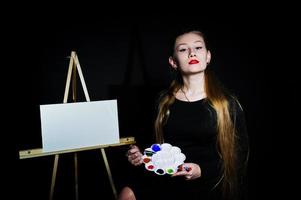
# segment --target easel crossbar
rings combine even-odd
[[[53,155],[68,153],[83,151],[96,149],[100,149],[104,148],[120,146],[134,144],[135,142],[135,141],[134,137],[123,137],[125,138],[120,138],[120,142],[115,144],[101,145],[94,146],[81,148],[65,150],[60,151],[48,152],[43,152],[43,149],[41,148],[32,149],[24,150],[19,151],[19,157],[20,159],[24,159],[38,157]]]

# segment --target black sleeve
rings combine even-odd
[[[237,163],[236,162],[237,169],[237,178],[239,197],[238,199],[247,199],[248,188],[247,179],[247,169],[249,154],[249,142],[245,116],[242,106],[240,104],[237,99],[233,99],[231,103],[231,111],[233,119],[236,132],[236,141]]]
[[[203,180],[210,181],[215,183],[220,180],[220,179],[222,175],[220,173],[222,166],[220,160],[212,160],[214,161],[201,163],[195,162],[200,166],[201,170],[201,179]]]

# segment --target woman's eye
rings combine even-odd
[[[185,48],[181,48],[180,50],[179,48],[179,52],[185,52],[187,50]]]
[[[195,48],[197,49],[195,50],[200,50],[204,47],[200,46]]]

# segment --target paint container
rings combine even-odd
[[[151,162],[151,160],[152,160],[150,156],[143,155],[142,158],[143,163],[145,164]]]
[[[156,153],[157,152],[155,152],[150,148],[146,148],[144,151],[144,155],[151,157],[152,155]]]
[[[145,168],[149,171],[154,171],[156,169],[152,162],[151,161],[145,164]]]
[[[152,151],[157,152],[161,150],[160,144],[153,144],[151,147]]]
[[[186,156],[182,153],[178,153],[180,154],[176,154],[174,155],[175,163],[176,164],[178,165],[183,164],[186,158]]]
[[[156,174],[159,175],[165,175],[166,174],[165,170],[161,168],[157,168],[155,171]]]
[[[172,154],[177,155],[175,154],[180,154],[181,153],[181,149],[179,147],[173,146],[170,151]]]
[[[161,150],[164,151],[170,151],[172,147],[172,145],[168,143],[163,143],[161,146]]]
[[[171,175],[177,172],[177,168],[173,167],[167,167],[165,170],[167,174]]]

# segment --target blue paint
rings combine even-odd
[[[151,147],[152,150],[156,152],[161,150],[160,145],[157,144],[153,144]]]

